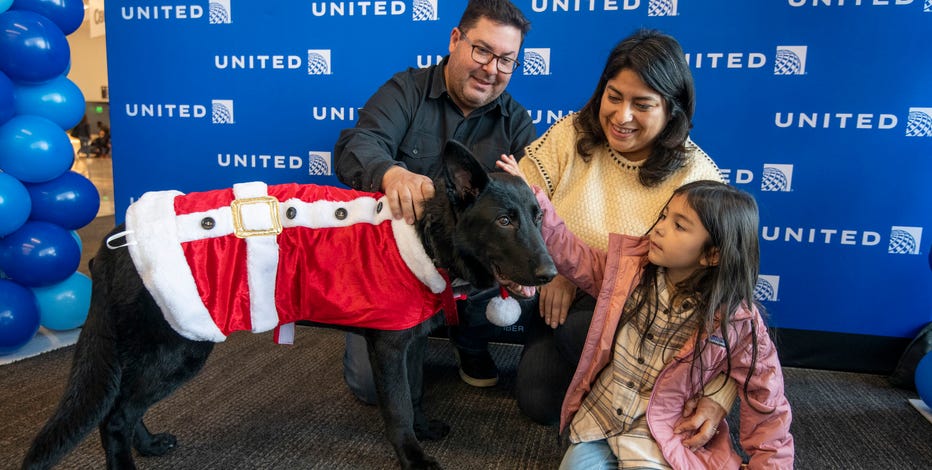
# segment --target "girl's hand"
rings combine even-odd
[[[508,155],[502,154],[499,161],[496,162],[496,166],[507,173],[520,178],[527,184],[527,180],[525,176],[519,167],[516,160],[512,155]]]
[[[679,420],[674,428],[673,433],[685,435],[682,444],[694,452],[704,446],[718,433],[718,426],[725,418],[727,411],[715,401],[707,397],[696,397],[687,401],[683,411],[683,417]]]

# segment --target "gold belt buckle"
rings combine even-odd
[[[239,238],[244,238],[256,236],[277,235],[282,232],[282,227],[279,215],[279,203],[276,198],[269,196],[262,196],[248,198],[236,199],[231,202],[231,206],[234,230],[234,235]],[[244,226],[242,212],[244,206],[253,205],[267,205],[271,222],[271,227],[266,229],[249,229]]]

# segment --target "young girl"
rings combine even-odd
[[[783,393],[783,378],[777,354],[753,298],[759,264],[757,205],[751,196],[719,182],[697,181],[677,188],[646,237],[611,234],[607,253],[590,248],[569,232],[539,188],[534,188],[544,213],[542,233],[560,273],[599,299],[582,356],[564,401],[561,416],[561,433],[569,425],[570,444],[560,469],[631,468],[677,469],[738,468],[742,461],[732,447],[725,420],[712,440],[703,448],[691,452],[674,430],[686,401],[701,393],[705,384],[723,372],[740,385],[740,444],[750,458],[749,468],[792,468],[794,455],[790,407]],[[498,166],[516,176],[523,177],[513,158],[504,155]]]

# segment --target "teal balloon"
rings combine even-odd
[[[17,178],[5,173],[0,173],[0,238],[1,238],[19,229],[28,219],[31,212],[31,198],[27,189]]]
[[[31,287],[48,286],[65,280],[75,272],[80,264],[81,254],[75,241],[68,231],[57,225],[40,221],[27,221],[22,227],[0,240],[0,269],[12,280],[24,286]]]
[[[0,70],[0,125],[2,125],[15,115],[14,83]]]
[[[91,279],[82,273],[76,272],[60,283],[49,286],[32,288],[38,307],[41,326],[51,330],[69,330],[80,327],[85,323],[90,305],[91,291]]]
[[[34,294],[29,289],[9,280],[0,279],[0,356],[12,353],[19,349],[30,341],[38,330],[40,324],[39,313]]]
[[[15,107],[15,113],[19,115],[34,115],[44,117],[54,122],[62,129],[71,129],[79,122],[85,113],[85,100],[81,91],[71,80],[64,76],[59,76],[48,81],[37,84],[22,83],[14,85]]]
[[[85,12],[84,7],[84,2],[81,0],[16,0],[12,6],[13,10],[25,10],[38,13],[50,19],[57,25],[64,35],[69,35],[79,28],[83,20]]]
[[[67,66],[70,56],[70,46],[60,28],[51,20],[35,12],[11,9],[0,15],[0,69],[15,82],[37,83],[46,81],[62,74]]]
[[[74,160],[74,149],[68,136],[64,130],[49,119],[40,116],[26,115],[19,115],[14,117],[0,127],[0,169],[24,182],[35,183],[49,181],[60,176],[71,168]]]
[[[69,230],[73,230],[83,227],[92,221],[96,216],[100,206],[100,199],[98,191],[91,181],[82,175],[71,171],[66,171],[62,176],[46,182],[25,185],[32,203],[32,208],[29,219],[50,222]]]
[[[0,0],[0,13],[2,13],[8,10],[12,4],[14,2],[11,0]]]

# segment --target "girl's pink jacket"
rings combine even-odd
[[[647,262],[648,238],[610,234],[608,253],[588,247],[568,230],[542,191],[534,188],[544,213],[543,236],[560,273],[598,300],[580,361],[564,401],[561,413],[561,432],[569,424],[599,373],[609,363],[622,308],[639,279]],[[731,361],[730,375],[739,385],[740,413],[740,445],[750,457],[749,466],[753,469],[793,469],[794,440],[789,431],[791,420],[790,406],[784,395],[783,378],[777,354],[758,309],[736,311],[728,332]],[[674,434],[673,430],[687,400],[701,392],[698,381],[690,379],[691,355],[698,342],[705,348],[702,354],[705,370],[693,372],[701,374],[705,384],[727,369],[727,355],[720,336],[692,337],[658,376],[647,410],[648,425],[669,464],[675,469],[732,469],[741,466],[742,459],[733,449],[726,421],[719,422],[719,432],[705,447],[693,452],[681,443],[688,436]],[[758,348],[755,369],[747,385],[747,397],[743,392],[746,376],[752,364],[752,324],[756,326]],[[757,409],[773,412],[762,413],[751,407],[752,402]]]

